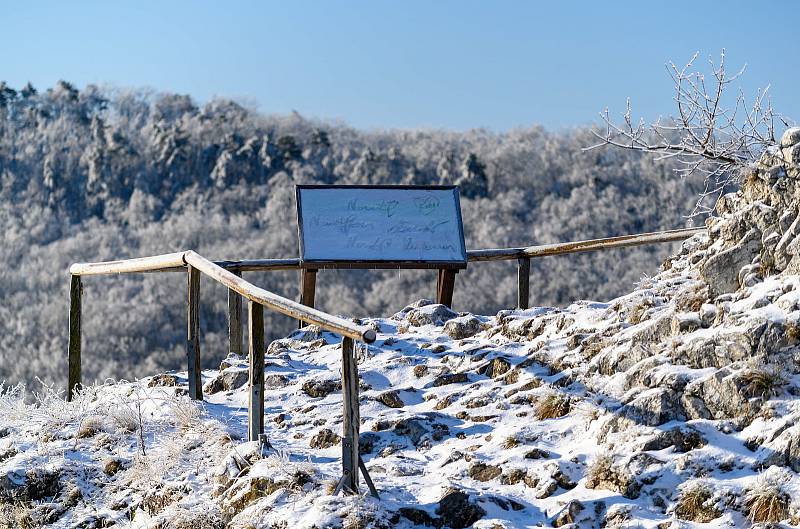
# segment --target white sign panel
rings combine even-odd
[[[298,185],[297,200],[301,258],[304,261],[349,261],[467,263],[458,193],[455,186],[308,186]]]

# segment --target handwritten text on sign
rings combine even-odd
[[[413,188],[409,187],[364,187],[352,186],[330,187],[298,186],[298,204],[301,239],[302,258],[307,261],[415,261],[462,262],[466,260],[457,189],[450,187]]]

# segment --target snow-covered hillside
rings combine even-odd
[[[657,276],[643,279],[632,293],[606,303],[579,301],[564,309],[542,307],[487,316],[456,313],[422,299],[389,318],[364,320],[380,334],[375,344],[357,349],[361,383],[362,455],[382,498],[330,496],[340,472],[341,434],[340,340],[311,326],[270,345],[266,353],[266,445],[245,442],[247,359],[230,357],[219,369],[204,372],[207,400],[199,406],[186,398],[185,374],[162,374],[134,383],[123,382],[89,387],[72,404],[45,390],[34,405],[25,404],[19,388],[6,388],[0,398],[0,526],[189,528],[464,527],[746,527],[757,521],[800,526],[800,326],[800,174],[792,164],[800,160],[800,129],[791,129],[744,181],[741,192],[723,197],[706,233],[690,238]]]

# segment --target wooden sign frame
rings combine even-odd
[[[296,185],[296,195],[298,231],[300,250],[300,266],[304,268],[322,269],[327,268],[348,268],[391,269],[405,268],[412,269],[433,269],[448,268],[465,269],[467,261],[458,187],[453,185],[307,185]],[[456,209],[456,217],[460,245],[459,252],[463,256],[463,260],[450,260],[446,261],[438,260],[413,259],[405,260],[367,259],[337,259],[329,260],[305,258],[303,230],[302,203],[301,192],[307,189],[319,190],[328,189],[342,189],[347,190],[370,189],[381,189],[403,191],[425,190],[440,191],[449,191],[453,192]]]
[[[313,307],[315,299],[316,272],[321,269],[438,269],[436,296],[438,302],[451,307],[455,276],[458,271],[466,268],[467,261],[459,192],[458,186],[452,185],[295,185],[301,276],[300,286],[301,294],[301,303]],[[422,260],[418,259],[400,260],[370,259],[333,259],[329,260],[305,258],[304,237],[304,229],[301,193],[307,189],[321,190],[328,189],[386,189],[403,191],[426,190],[451,191],[454,196],[460,246],[459,250],[463,260]]]

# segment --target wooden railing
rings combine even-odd
[[[255,286],[234,273],[192,251],[171,254],[110,262],[75,264],[70,268],[71,278],[68,362],[68,400],[72,400],[75,390],[81,385],[81,332],[82,276],[151,272],[180,269],[186,270],[188,279],[187,348],[189,396],[193,399],[202,400],[202,387],[200,353],[199,299],[200,275],[204,274],[227,287],[230,295],[245,297],[248,301],[249,374],[248,439],[260,440],[264,431],[264,307],[313,324],[342,336],[342,379],[344,411],[344,435],[342,441],[343,474],[336,490],[357,492],[360,467],[372,493],[378,496],[358,452],[358,443],[360,426],[358,396],[358,375],[354,352],[354,339],[370,344],[377,338],[374,330],[301,304]],[[239,314],[236,321],[239,327],[239,343],[241,347],[241,301],[238,305]]]
[[[468,261],[473,262],[508,260],[518,260],[518,299],[517,306],[524,309],[529,307],[530,283],[530,261],[535,258],[637,246],[641,245],[679,241],[706,230],[702,227],[627,235],[605,238],[514,248],[490,249],[467,251]]]
[[[302,304],[255,286],[240,277],[244,271],[302,270],[300,259],[260,259],[213,262],[192,251],[186,251],[156,256],[107,262],[73,264],[70,268],[71,275],[68,361],[69,367],[67,399],[71,399],[75,390],[81,384],[81,325],[82,277],[128,273],[185,272],[188,280],[187,317],[187,350],[189,394],[192,399],[202,399],[199,323],[200,275],[204,274],[228,288],[230,351],[241,354],[243,346],[242,325],[242,298],[248,299],[249,386],[248,436],[250,440],[258,440],[264,432],[264,307],[342,335],[342,380],[344,408],[343,475],[336,490],[357,491],[359,467],[363,473],[372,493],[378,495],[358,454],[359,425],[358,376],[354,355],[354,340],[372,344],[377,336],[373,330]],[[518,308],[527,308],[529,303],[531,259],[552,256],[683,240],[706,228],[688,228],[675,230],[525,247],[476,250],[467,252],[468,262],[518,260]]]

